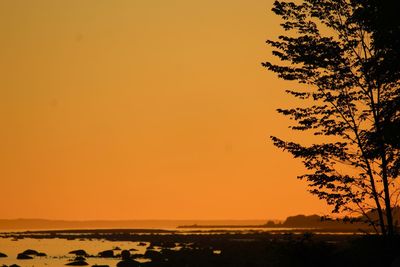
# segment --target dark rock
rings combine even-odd
[[[75,257],[73,261],[85,261],[86,259],[86,258],[82,256],[78,256],[76,257]]]
[[[145,251],[144,257],[149,258],[153,258],[151,259],[158,258],[161,256],[161,253],[157,251],[151,250],[146,250],[146,253]]]
[[[162,242],[162,247],[168,248],[172,248],[176,246],[175,242],[164,242],[163,244]]]
[[[17,259],[25,260],[26,259],[32,259],[34,258],[29,255],[23,254],[24,253],[20,253],[17,255]]]
[[[138,251],[138,249],[132,248],[130,249],[128,250],[130,251]]]
[[[83,266],[90,265],[85,261],[72,261],[74,262],[70,262],[64,265],[75,266]]]
[[[146,246],[147,244],[145,242],[141,242],[137,245],[140,246]]]
[[[142,258],[145,256],[142,254],[132,254],[131,257],[133,259],[138,258]]]
[[[117,246],[118,247],[114,247],[113,250],[121,250],[121,248]]]
[[[0,252],[0,258],[3,258],[8,256],[5,254]]]
[[[122,260],[126,260],[130,259],[131,255],[129,251],[128,250],[124,250],[121,252],[121,256]]]
[[[73,254],[77,256],[88,256],[88,255],[85,250],[79,249],[81,250],[78,250],[70,251],[69,254]]]
[[[8,267],[20,267],[20,266],[16,264],[13,264]]]
[[[123,260],[117,263],[117,267],[137,267],[139,266],[139,262],[136,261],[131,259],[126,259],[128,260]]]
[[[163,248],[163,250],[162,248],[160,252],[159,250],[160,254],[169,254],[172,250],[168,248]]]
[[[23,254],[33,256],[37,256],[37,255],[39,252],[35,250],[29,249],[27,250],[26,250],[20,254]]]
[[[46,253],[40,252],[39,253],[38,252],[36,256],[41,257],[45,257],[48,255]]]
[[[151,242],[150,246],[155,247],[161,247],[162,246],[162,242],[154,241],[152,242]]]
[[[114,251],[112,250],[104,250],[106,251],[99,252],[98,255],[100,257],[106,258],[110,258],[114,257]]]

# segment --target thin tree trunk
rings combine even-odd
[[[385,149],[384,144],[381,144],[381,151],[382,171],[382,178],[384,189],[384,193],[385,197],[384,198],[385,202],[386,216],[387,221],[388,233],[389,236],[393,236],[394,234],[393,222],[392,211],[390,195],[388,179],[387,172],[387,165]]]
[[[376,204],[379,220],[379,224],[381,231],[382,235],[386,235],[387,234],[385,224],[383,213],[376,187],[375,181],[371,166],[367,156],[366,156],[359,134],[359,130],[355,121],[354,116],[350,116],[353,123],[354,124],[349,126],[353,129],[357,142],[358,146],[361,152],[363,158],[366,165],[367,171],[370,181],[372,191],[371,193]],[[373,223],[373,221],[370,222]]]
[[[385,235],[387,234],[385,225],[383,213],[381,205],[379,199],[376,189],[376,187],[372,172],[372,171],[369,164],[367,164],[368,168],[368,173],[370,177],[370,181],[372,190],[372,194],[375,202],[376,204],[379,220],[379,224],[381,229],[382,235],[386,236]]]

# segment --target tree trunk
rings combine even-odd
[[[368,165],[368,170],[370,177],[370,181],[372,189],[372,193],[374,200],[376,204],[378,215],[379,220],[379,224],[381,231],[382,235],[386,236],[385,235],[387,234],[385,224],[383,213],[382,209],[376,189],[375,182],[373,177],[372,172],[369,166]]]
[[[383,142],[381,145],[381,151],[382,171],[382,178],[384,189],[384,195],[386,214],[388,232],[388,236],[393,236],[394,234],[392,211],[390,195],[388,179],[387,172],[387,165],[385,149]]]

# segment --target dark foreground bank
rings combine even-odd
[[[109,252],[92,255],[85,254],[80,256],[89,257],[114,257],[118,259],[119,266],[168,267],[249,267],[277,267],[296,266],[303,267],[324,266],[358,266],[391,267],[400,266],[400,242],[398,238],[388,241],[380,237],[369,235],[350,235],[299,233],[231,232],[181,233],[173,231],[159,231],[153,230],[148,232],[136,230],[74,230],[70,231],[52,231],[4,233],[0,236],[4,238],[12,238],[16,240],[27,238],[45,239],[58,238],[71,240],[72,239],[108,240],[123,242],[133,241],[142,242],[146,248],[143,253]],[[139,259],[148,259],[145,261],[139,262]]]

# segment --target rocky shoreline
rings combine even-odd
[[[308,232],[278,232],[274,233],[262,232],[230,232],[182,233],[174,231],[154,231],[146,233],[142,230],[114,229],[108,230],[31,231],[0,234],[1,238],[12,238],[16,240],[22,240],[26,238],[46,239],[85,240],[99,241],[103,240],[123,242],[136,242],[144,251],[138,252],[135,248],[122,250],[116,247],[101,251],[93,255],[79,248],[69,253],[74,256],[66,261],[64,265],[80,266],[89,265],[86,259],[97,258],[108,258],[115,259],[116,266],[121,267],[137,266],[148,267],[261,267],[269,266],[273,267],[300,266],[298,267],[335,266],[374,266],[391,267],[396,260],[398,248],[400,244],[399,240],[395,240],[390,244],[378,236],[369,235],[319,234]],[[28,257],[44,257],[45,253],[30,249]],[[113,266],[115,265],[92,265],[97,267]],[[385,255],[379,258],[375,255]]]

